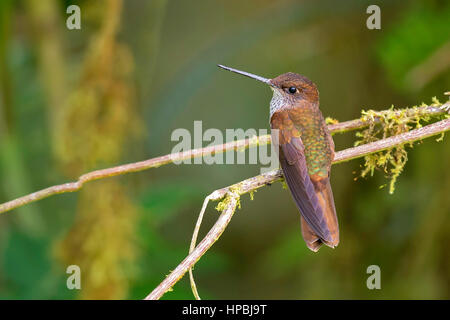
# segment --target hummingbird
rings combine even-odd
[[[333,195],[330,183],[330,172],[332,161],[334,157],[334,143],[319,107],[319,93],[316,85],[306,77],[296,73],[289,72],[270,79],[218,64],[220,68],[252,78],[268,85],[274,91],[270,104],[270,123],[273,142],[279,141],[275,146],[286,184],[301,214],[301,228],[303,238],[308,248],[316,253],[323,244],[333,248],[339,244],[339,229]]]

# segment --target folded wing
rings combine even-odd
[[[271,120],[272,130],[272,134],[278,134],[278,140],[275,136],[272,141],[278,141],[279,157],[285,180],[297,206],[301,213],[302,217],[302,235],[309,248],[314,251],[318,250],[322,243],[334,247],[338,241],[338,230],[333,198],[328,178],[325,180],[315,177],[311,178],[309,175],[302,141],[300,137],[300,133],[290,119],[287,111],[282,111],[274,114]]]

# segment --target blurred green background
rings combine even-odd
[[[175,128],[193,129],[193,120],[203,120],[203,128],[268,128],[270,90],[258,83],[216,68],[218,62],[270,78],[289,71],[305,74],[320,87],[322,114],[343,121],[358,118],[362,109],[384,110],[393,105],[403,108],[430,101],[433,96],[445,101],[444,92],[450,90],[450,1],[401,1],[321,0],[317,1],[223,0],[173,1],[107,0],[101,1],[1,0],[0,13],[0,203],[73,178],[89,171],[170,153],[175,144],[169,138]],[[258,190],[252,202],[247,195],[221,238],[196,265],[195,274],[201,297],[209,299],[389,299],[450,298],[450,169],[450,139],[439,142],[433,137],[409,150],[409,159],[392,196],[383,186],[389,181],[381,170],[371,178],[356,179],[364,161],[360,159],[332,167],[332,183],[341,232],[341,244],[334,250],[324,248],[315,254],[307,249],[301,237],[299,214],[289,194],[280,183]],[[259,165],[171,165],[90,183],[77,193],[54,196],[0,216],[0,299],[143,299],[186,256],[194,225],[204,197],[214,190],[258,174]],[[66,266],[74,264],[81,266],[82,290],[66,289]],[[366,29],[366,7],[372,3],[381,6],[381,30]],[[366,268],[373,263],[381,267],[381,290],[366,289]],[[66,29],[67,7],[73,3],[81,7],[81,30]],[[189,282],[186,276],[163,299],[192,299]],[[353,146],[354,132],[334,136],[337,151]],[[218,216],[211,204],[201,233],[202,237]]]

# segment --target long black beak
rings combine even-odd
[[[240,74],[251,78],[262,82],[268,84],[269,86],[273,86],[273,84],[269,81],[272,79],[269,79],[253,74],[243,71],[242,71],[222,65],[219,64],[218,67],[219,67],[226,70]]]

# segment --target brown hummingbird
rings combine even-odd
[[[330,174],[331,164],[334,157],[334,143],[319,107],[319,94],[316,85],[306,77],[298,74],[289,72],[270,79],[221,65],[219,67],[257,80],[266,83],[273,91],[273,96],[270,103],[270,123],[272,131],[272,141],[278,141],[278,155],[285,180],[297,206],[301,214],[301,224],[302,234],[308,248],[315,252],[324,244],[333,248],[339,244],[339,232],[334,200],[330,184]],[[274,138],[274,133],[278,133],[278,139]]]

